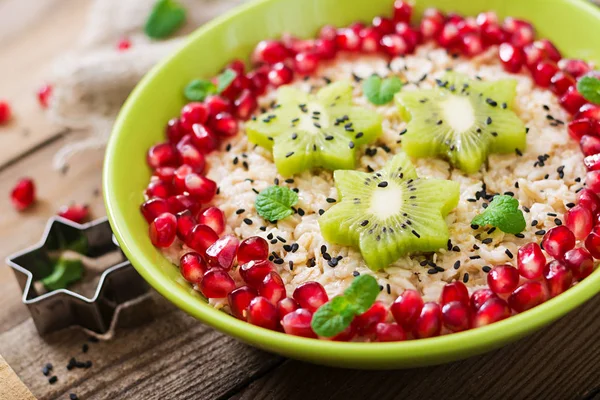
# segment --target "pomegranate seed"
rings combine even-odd
[[[514,45],[518,47],[522,47],[529,43],[533,42],[535,36],[535,32],[531,24],[525,21],[507,17],[504,22],[503,27],[510,35],[510,42]]]
[[[286,315],[298,309],[299,307],[297,303],[294,299],[287,297],[278,302],[277,305],[278,313],[281,320],[285,315]]]
[[[459,41],[459,36],[458,29],[455,23],[448,21],[444,26],[441,31],[436,38],[437,41],[440,46],[446,49],[449,49],[457,45]]]
[[[393,18],[395,22],[410,22],[412,14],[413,8],[412,4],[406,1],[402,0],[396,0],[394,3],[394,9]]]
[[[413,336],[416,338],[425,338],[437,336],[440,334],[442,323],[441,321],[442,317],[440,308],[438,304],[434,302],[426,302],[423,306],[419,316],[415,322],[413,330]]]
[[[420,32],[412,28],[409,24],[402,22],[396,24],[395,28],[395,32],[399,35],[406,41],[408,48],[408,52],[412,52],[415,48],[422,40]]]
[[[571,270],[567,268],[564,264],[557,260],[554,260],[546,265],[544,272],[544,277],[549,291],[550,297],[554,297],[564,292],[571,286],[573,279]]]
[[[258,289],[269,272],[274,271],[274,266],[270,261],[266,260],[253,260],[246,263],[240,265],[239,271],[240,275],[245,282],[251,287]],[[239,257],[238,262],[239,264]]]
[[[219,142],[217,137],[207,126],[200,124],[194,124],[192,127],[192,134],[191,139],[194,144],[198,150],[205,154],[209,153],[217,148]]]
[[[569,74],[562,71],[558,71],[553,75],[551,79],[550,84],[551,91],[555,94],[559,96],[563,95],[569,88],[576,84],[575,79]]]
[[[457,301],[452,301],[445,304],[442,308],[442,320],[445,327],[454,332],[463,331],[469,329],[470,313],[468,303],[467,304]]]
[[[492,269],[487,276],[487,281],[488,285],[493,292],[497,294],[503,294],[512,292],[518,285],[519,281],[519,273],[517,269],[509,265],[499,265],[492,268]]]
[[[232,267],[240,241],[233,235],[225,235],[210,246],[206,251],[206,258],[209,265],[214,268],[220,268],[228,270]]]
[[[577,113],[575,114],[574,119],[589,118],[593,120],[600,121],[600,105],[592,104],[583,104],[579,109]]]
[[[205,166],[205,157],[201,152],[196,149],[196,147],[190,144],[187,144],[182,146],[178,146],[178,150],[180,158],[182,163],[189,165],[193,169],[195,173],[203,173]]]
[[[593,192],[586,188],[579,192],[578,201],[579,205],[588,209],[595,215],[600,211],[600,198]]]
[[[311,327],[312,316],[312,312],[301,308],[296,310],[285,315],[282,319],[281,323],[286,334],[310,338],[317,338],[317,336],[314,332]]]
[[[559,68],[569,74],[575,78],[579,78],[591,70],[590,66],[586,62],[582,60],[576,59],[560,59],[558,63]]]
[[[381,34],[374,28],[366,28],[361,31],[359,35],[361,39],[361,51],[368,53],[374,53],[380,50],[380,46]]]
[[[228,113],[232,111],[232,106],[230,100],[221,96],[213,95],[215,96],[210,96],[205,99],[205,103],[208,110],[209,117],[214,117],[218,114],[222,112],[228,112]]]
[[[252,114],[258,106],[256,99],[253,94],[251,90],[245,89],[234,102],[235,108],[235,115],[238,119],[245,120],[249,119]]]
[[[408,50],[408,46],[405,39],[400,36],[396,34],[390,34],[382,37],[380,43],[382,50],[388,55],[393,57],[406,54]]]
[[[588,118],[583,118],[581,119],[573,120],[568,123],[568,131],[570,136],[574,139],[579,141],[585,135],[589,135],[600,136],[600,122],[595,121]]]
[[[196,284],[200,283],[204,275],[207,271],[208,267],[203,259],[200,254],[194,252],[190,252],[183,255],[180,259],[180,273],[189,283]]]
[[[132,45],[131,41],[127,38],[121,38],[117,43],[117,50],[121,52],[128,50],[131,46]]]
[[[247,309],[247,321],[251,324],[272,330],[278,330],[279,324],[277,309],[269,300],[261,296],[253,298]]]
[[[528,279],[536,279],[541,277],[543,269],[546,263],[546,259],[539,245],[535,242],[531,242],[521,247],[518,252],[517,258],[518,270],[521,276]]]
[[[378,342],[387,342],[402,341],[406,339],[406,334],[404,330],[399,324],[393,323],[379,322],[375,327],[375,337]]]
[[[163,166],[173,166],[177,164],[177,153],[173,145],[169,143],[160,143],[153,146],[148,150],[147,157],[147,162],[150,167],[154,169]]]
[[[477,312],[481,307],[487,301],[491,298],[499,298],[492,290],[488,289],[479,289],[474,291],[471,297],[471,305],[472,311]]]
[[[259,42],[255,49],[253,54],[252,59],[254,63],[260,63],[275,64],[284,61],[289,55],[289,51],[281,42],[273,40],[264,40]]]
[[[437,18],[429,17],[424,17],[420,23],[420,32],[423,37],[427,39],[433,38],[438,36],[441,32],[444,27],[444,23],[443,19],[439,21]]]
[[[0,125],[6,124],[11,118],[12,113],[10,105],[6,101],[0,100]]]
[[[395,320],[407,330],[412,330],[413,327],[421,312],[424,303],[419,292],[409,289],[403,292],[394,302],[390,307],[390,310]]]
[[[48,84],[44,84],[38,89],[37,94],[38,101],[41,107],[44,109],[48,108],[49,102],[52,92],[53,88],[52,86]]]
[[[476,21],[477,25],[483,28],[492,25],[497,25],[498,23],[498,18],[497,14],[493,11],[486,11],[488,12],[483,12],[478,14],[476,18]]]
[[[318,66],[319,61],[319,57],[316,53],[310,52],[302,52],[297,54],[294,58],[294,68],[297,73],[302,74],[310,74],[314,73]]]
[[[210,207],[200,212],[196,217],[199,223],[209,226],[217,235],[221,235],[225,229],[225,225],[224,214],[219,208],[215,207]]]
[[[337,36],[337,28],[336,28],[332,25],[326,25],[321,28],[321,29],[319,33],[319,38],[322,39],[331,40],[335,40]]]
[[[153,198],[145,202],[140,206],[140,210],[142,214],[148,223],[150,223],[159,215],[166,212],[170,211],[166,200],[161,198]]]
[[[226,271],[219,269],[211,269],[205,273],[199,285],[199,289],[206,298],[225,298],[231,291],[235,289],[235,283],[228,273]]]
[[[549,59],[557,63],[562,57],[559,51],[556,47],[550,40],[546,39],[539,39],[534,42],[534,45],[539,47],[543,49]]]
[[[459,14],[453,12],[449,12],[446,17],[446,21],[454,24],[458,24],[464,20],[464,17]]]
[[[538,62],[532,70],[532,76],[536,84],[541,87],[549,87],[551,82],[552,76],[556,74],[559,70],[557,65],[553,61],[546,60]]]
[[[166,126],[165,131],[168,141],[172,144],[177,144],[183,137],[185,133],[181,125],[179,118],[173,118],[168,121]]]
[[[284,64],[283,63],[275,64],[268,74],[268,79],[271,84],[276,87],[287,84],[291,82],[293,78],[293,70]]]
[[[189,165],[183,164],[176,169],[174,173],[173,180],[173,184],[175,189],[178,193],[182,193],[187,190],[185,184],[185,178],[190,174],[194,172],[193,168]]]
[[[344,341],[346,342],[351,340],[357,335],[357,331],[355,325],[351,323],[348,327],[341,332],[334,336],[328,339],[332,341]]]
[[[361,30],[362,30],[367,26],[363,23],[358,21],[355,21],[348,26],[348,29],[350,29],[356,33],[357,35],[359,34]]]
[[[372,19],[372,26],[374,30],[382,36],[388,34],[393,33],[395,29],[394,21],[389,18],[377,16]],[[365,32],[365,29],[361,30]]]
[[[464,36],[460,38],[462,52],[466,55],[472,57],[481,54],[484,50],[484,46],[481,38],[479,34],[473,33],[475,34],[469,34]]]
[[[154,219],[152,223],[149,226],[149,235],[153,246],[165,248],[170,246],[173,242],[176,236],[177,226],[177,219],[172,213],[163,213]]]
[[[519,286],[508,298],[508,303],[512,309],[519,313],[530,309],[546,301],[547,296],[543,286],[539,281],[528,281]]]
[[[515,73],[519,72],[523,65],[525,61],[525,57],[522,49],[516,47],[509,43],[502,43],[499,47],[499,57],[503,65],[504,69],[508,72]]]
[[[427,8],[423,11],[423,18],[430,18],[440,22],[444,22],[445,21],[445,17],[443,13],[439,10],[435,8],[431,7]]]
[[[575,247],[575,236],[566,226],[562,225],[563,226],[557,226],[547,231],[542,241],[542,245],[545,251],[551,256],[558,259],[562,258],[566,252]]]
[[[290,34],[284,33],[281,39],[283,43],[288,49],[291,57],[301,52],[307,52],[312,50],[314,46],[314,40],[311,39],[305,40],[297,38]]]
[[[481,28],[481,35],[483,42],[485,46],[496,45],[506,42],[507,38],[507,34],[499,25],[495,24],[491,24]]]
[[[600,234],[596,233],[594,229],[588,236],[585,241],[585,246],[586,248],[592,256],[596,259],[600,259]]]
[[[566,253],[563,261],[564,265],[568,267],[571,271],[574,279],[580,281],[588,276],[593,272],[594,268],[594,263],[593,258],[588,251],[583,248],[576,248],[571,250]]]
[[[456,25],[458,30],[459,36],[463,37],[472,34],[479,34],[479,27],[476,22],[476,18],[468,17],[464,19],[456,22]]]
[[[243,61],[239,59],[234,59],[224,68],[226,69],[230,69],[234,71],[239,75],[243,75],[245,72],[245,65]]]
[[[227,295],[229,307],[230,307],[232,315],[239,319],[246,320],[248,312],[248,308],[252,300],[258,296],[257,291],[247,286],[242,286],[233,290]]]
[[[334,58],[337,52],[337,44],[335,39],[317,39],[315,42],[315,46],[314,51],[321,60],[329,60]]]
[[[59,216],[69,220],[77,223],[81,223],[89,217],[89,209],[87,205],[77,204],[73,204],[69,206],[63,206],[59,209],[58,214]]]
[[[194,214],[201,205],[194,199],[187,195],[180,194],[175,196],[168,197],[166,200],[168,207],[168,211],[174,214],[185,210],[189,210]]]
[[[566,212],[564,218],[565,225],[572,231],[574,235],[577,240],[581,240],[585,239],[592,229],[593,223],[593,217],[592,212],[588,209],[580,205],[577,205]]]
[[[525,57],[525,65],[531,70],[533,70],[537,64],[547,58],[547,55],[544,49],[538,46],[533,43],[526,45],[523,49],[523,53]]]
[[[247,74],[247,78],[251,81],[252,85],[252,89],[253,93],[257,96],[263,95],[266,91],[269,81],[267,76],[267,72],[259,71],[252,71]]]
[[[212,244],[218,240],[218,235],[209,227],[205,225],[199,224],[192,228],[192,229],[184,239],[185,244],[192,249],[201,254],[205,254],[206,251]]]
[[[281,300],[286,297],[286,290],[285,285],[282,279],[278,273],[274,271],[272,271],[267,274],[258,288],[259,294],[267,299],[275,305]]]
[[[195,173],[189,173],[185,178],[185,184],[186,190],[192,197],[196,198],[199,202],[203,203],[207,203],[211,201],[216,194],[217,186],[215,182],[203,176],[199,175]]]
[[[475,328],[488,325],[510,317],[511,313],[510,309],[505,301],[498,297],[492,297],[485,302],[475,314],[473,318],[472,325]]]
[[[180,120],[183,128],[189,131],[192,129],[192,125],[197,123],[202,124],[206,123],[208,116],[208,109],[206,105],[202,103],[196,102],[192,102],[187,104],[182,108],[181,113]]]
[[[453,301],[457,301],[465,304],[469,304],[469,295],[468,291],[466,287],[461,281],[455,281],[445,285],[442,291],[440,298],[440,305],[444,305],[448,303]]]
[[[253,236],[246,239],[241,242],[238,250],[237,257],[239,264],[245,264],[253,260],[261,261],[262,260],[266,260],[269,255],[269,247],[267,241],[261,237],[257,236]]]
[[[586,103],[586,100],[577,90],[574,86],[570,88],[560,97],[559,102],[562,107],[571,114],[577,113],[580,108]]]
[[[361,45],[361,40],[359,34],[353,30],[349,28],[342,28],[337,31],[336,40],[335,38],[337,47],[341,50],[350,51],[355,51],[360,49]]]
[[[363,336],[368,335],[374,334],[374,331],[377,324],[385,321],[388,313],[388,310],[384,303],[380,301],[376,301],[367,311],[362,314],[356,316],[352,323],[356,329],[359,335]]]
[[[167,198],[173,194],[173,188],[171,184],[167,182],[159,180],[152,180],[148,185],[147,189],[146,189],[145,193],[148,198],[152,198],[156,197],[161,198]]]
[[[297,287],[294,291],[293,297],[298,303],[300,307],[312,312],[316,311],[321,306],[329,300],[327,293],[321,284],[317,282],[305,282]]]
[[[583,162],[586,167],[588,171],[595,171],[600,170],[600,154],[596,154],[589,156],[585,157]]]

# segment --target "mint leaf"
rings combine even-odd
[[[43,284],[48,291],[52,291],[65,288],[70,284],[80,280],[83,274],[84,267],[81,261],[71,259],[59,258],[55,265],[52,273],[41,280]]]
[[[600,79],[593,76],[587,75],[579,79],[577,83],[577,89],[580,94],[587,100],[591,102],[596,104],[600,104]]]
[[[319,308],[315,313],[311,321],[311,326],[314,332],[318,335],[326,337],[331,337],[340,333],[350,325],[355,315],[350,303],[346,300],[344,296],[337,296]]]
[[[356,314],[361,314],[367,311],[374,303],[380,291],[379,289],[379,285],[374,277],[370,275],[361,275],[356,277],[350,286],[344,292],[344,296],[346,297],[347,301],[351,303]]]
[[[393,99],[394,95],[401,90],[403,85],[401,80],[397,77],[393,76],[388,78],[383,79],[376,75],[372,75],[363,82],[363,92],[370,102],[376,105],[381,105],[389,103]]]
[[[526,223],[522,211],[518,209],[519,203],[517,199],[507,195],[496,195],[492,201],[482,214],[475,217],[470,223],[481,226],[490,225],[498,228],[506,233],[515,234],[522,232],[526,228]]]
[[[144,28],[146,35],[153,39],[161,39],[167,37],[178,29],[184,22],[186,18],[186,10],[179,3],[174,0],[157,0],[152,9]]]
[[[199,79],[195,79],[189,82],[184,89],[184,95],[187,100],[192,101],[202,101],[210,94],[216,93],[217,88],[212,82],[204,80]]]
[[[227,69],[217,77],[217,93],[221,93],[234,81],[237,76],[237,74],[234,70],[230,69]]]
[[[296,193],[287,187],[279,186],[271,186],[260,192],[257,197],[255,203],[255,207],[259,215],[265,219],[272,222],[280,220],[292,214],[293,210],[290,208],[297,203],[298,197]]]

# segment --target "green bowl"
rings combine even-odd
[[[191,78],[212,76],[232,58],[247,57],[255,44],[262,39],[276,37],[283,32],[290,32],[301,37],[312,37],[323,24],[345,25],[357,20],[369,21],[374,15],[391,14],[393,0],[261,0],[249,3],[207,24],[195,32],[184,46],[146,75],[130,96],[119,114],[107,148],[103,174],[103,189],[110,224],[123,250],[136,269],[156,290],[183,310],[205,323],[254,346],[289,357],[334,366],[375,369],[413,367],[443,363],[479,354],[499,347],[534,331],[564,315],[596,294],[600,288],[600,271],[595,271],[592,275],[563,294],[533,309],[500,322],[481,328],[434,338],[392,343],[347,343],[301,338],[260,328],[241,321],[211,307],[183,281],[177,268],[167,261],[149,241],[147,224],[139,212],[139,206],[143,201],[143,191],[151,174],[144,160],[148,146],[164,139],[164,126],[167,120],[178,113],[183,104],[182,89]],[[600,10],[582,0],[421,0],[416,2],[417,14],[429,6],[471,15],[490,9],[502,16],[524,17],[535,24],[540,36],[551,38],[566,55],[600,62]]]

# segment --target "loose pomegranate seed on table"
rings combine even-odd
[[[320,283],[310,281],[312,282],[306,282],[301,284],[294,290],[293,297],[297,302],[301,308],[305,309],[311,312],[315,311],[321,306],[329,300],[327,293]]]
[[[518,252],[517,257],[517,263],[519,274],[525,278],[530,279],[536,279],[542,276],[543,269],[546,264],[546,259],[539,245],[539,244],[532,242],[521,247]]]
[[[438,304],[434,302],[426,302],[423,306],[419,315],[414,324],[412,331],[415,338],[427,338],[437,336],[440,334],[442,325],[442,316],[440,308]]]
[[[543,275],[549,291],[550,297],[554,297],[566,291],[572,285],[572,273],[570,269],[561,262],[556,259],[545,266]]]
[[[542,242],[542,246],[549,255],[560,260],[565,253],[573,248],[576,240],[574,234],[566,226],[562,225],[563,226],[558,226],[551,229],[544,235]]]
[[[297,336],[309,338],[317,338],[317,336],[314,332],[311,327],[312,316],[312,312],[301,308],[287,314],[282,318],[281,323],[285,332],[285,333]]]
[[[48,107],[53,88],[52,85],[46,84],[44,84],[38,89],[37,94],[38,102],[43,109],[47,108]]]
[[[247,286],[241,286],[231,291],[227,296],[229,306],[231,310],[232,315],[241,320],[246,320],[247,316],[247,310],[252,300],[258,296],[256,290]]]
[[[402,341],[406,339],[406,334],[404,330],[399,324],[393,323],[379,322],[375,327],[375,335],[376,341],[381,342],[387,342]]]
[[[180,271],[183,277],[189,282],[193,284],[198,284],[202,279],[204,275],[207,271],[208,267],[201,255],[195,252],[189,252],[180,257]]]
[[[236,255],[239,244],[238,238],[234,235],[225,235],[213,243],[206,251],[206,259],[209,265],[214,268],[221,268],[225,270],[231,269]]]
[[[81,223],[85,221],[89,216],[89,209],[87,205],[83,204],[73,204],[68,206],[63,206],[59,209],[57,214],[62,217],[69,220],[77,223]]]
[[[36,195],[35,185],[32,179],[28,178],[21,178],[13,188],[10,195],[11,201],[14,207],[18,211],[22,211],[26,209],[32,205],[35,201]]]
[[[177,226],[177,219],[172,213],[163,213],[154,219],[152,223],[149,226],[149,236],[154,246],[164,248],[169,247],[173,242],[176,236]]]
[[[497,294],[504,294],[512,292],[518,285],[519,281],[519,273],[517,269],[509,265],[500,265],[493,267],[487,276],[487,281],[488,285],[493,292]]]
[[[231,291],[235,289],[235,283],[227,272],[218,268],[213,268],[206,272],[200,282],[199,287],[202,294],[207,298],[225,298]]]
[[[524,283],[514,290],[509,297],[508,301],[510,308],[519,313],[530,309],[546,301],[547,295],[544,286],[538,281],[529,281]]]
[[[395,320],[407,330],[412,330],[413,327],[421,312],[424,303],[422,297],[416,290],[408,289],[403,292],[394,302],[390,307],[390,310]]]
[[[274,266],[270,261],[266,260],[252,260],[246,263],[240,264],[239,271],[240,275],[247,285],[253,288],[258,289],[269,272],[273,271],[275,270]],[[238,257],[238,264],[239,262],[239,254]]]
[[[11,119],[12,113],[11,107],[10,107],[9,103],[3,100],[0,100],[0,125],[6,124]]]

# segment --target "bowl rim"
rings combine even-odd
[[[386,343],[344,342],[304,338],[257,327],[214,308],[199,297],[181,296],[177,293],[182,287],[174,281],[163,279],[152,265],[152,260],[139,249],[127,227],[126,218],[119,206],[119,200],[110,189],[112,176],[117,174],[113,167],[119,134],[123,134],[126,117],[147,85],[159,74],[163,67],[171,62],[182,49],[216,27],[255,7],[279,0],[255,0],[237,7],[207,23],[192,33],[181,47],[152,68],[136,86],[122,107],[113,128],[107,145],[102,177],[103,195],[110,225],[123,251],[141,276],[163,296],[187,313],[221,331],[256,346],[306,359],[319,359],[339,365],[345,361],[350,363],[365,362],[396,364],[399,359],[433,359],[437,360],[463,358],[503,344],[523,336],[555,320],[582,304],[597,293],[600,288],[600,270],[596,270],[588,277],[565,292],[527,311],[487,326],[431,338]],[[579,8],[584,12],[594,14],[600,21],[600,10],[584,0],[562,0],[572,7]]]

